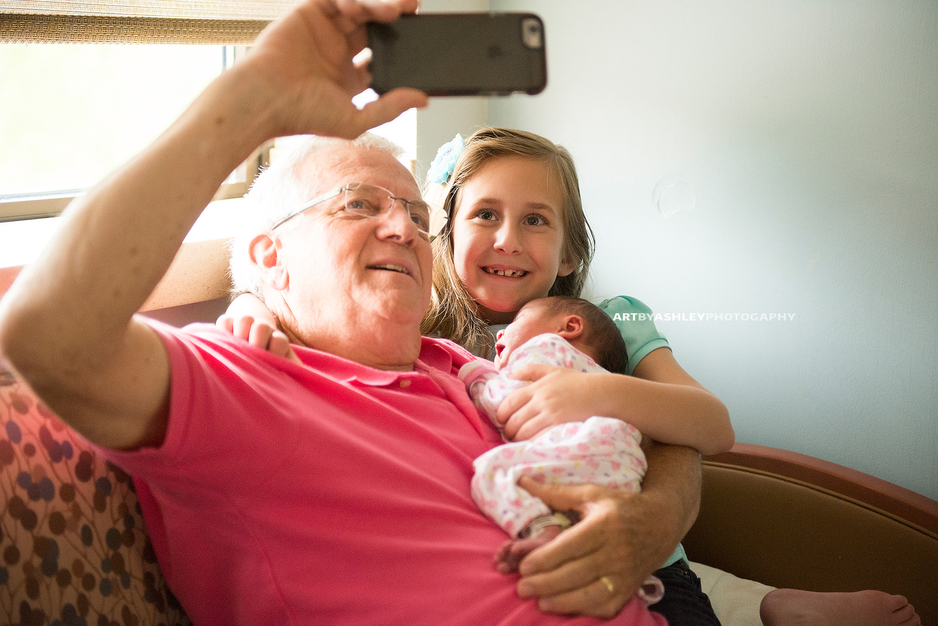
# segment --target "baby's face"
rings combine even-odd
[[[517,314],[513,322],[497,334],[495,363],[499,368],[504,367],[513,351],[529,340],[543,333],[556,332],[555,325],[550,317],[543,311],[543,307],[537,304],[530,304],[523,307]]]

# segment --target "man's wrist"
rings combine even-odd
[[[669,542],[673,541],[671,552],[683,538],[693,525],[698,513],[700,504],[701,472],[700,455],[695,450],[682,446],[667,445],[648,440],[643,442],[649,468],[644,481],[641,495],[649,500],[648,507],[653,507],[660,516],[661,524],[655,530],[667,535]]]
[[[203,165],[228,158],[232,162],[222,165],[226,175],[236,167],[260,145],[278,135],[273,103],[264,101],[272,91],[263,85],[263,76],[252,70],[248,59],[221,74],[195,101],[189,112],[196,116],[194,126],[203,136],[204,151],[212,153],[212,158],[203,160]]]
[[[685,533],[683,529],[682,510],[674,506],[673,500],[654,493],[647,493],[643,492],[633,497],[641,500],[647,519],[654,519],[655,523],[649,526],[647,540],[649,547],[645,555],[648,560],[647,567],[653,571],[661,567],[674,552],[680,543]]]

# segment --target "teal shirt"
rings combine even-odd
[[[601,301],[597,306],[612,318],[625,342],[628,359],[627,374],[631,375],[639,362],[651,352],[659,348],[670,348],[665,336],[658,331],[653,322],[654,315],[650,308],[639,300],[625,296],[618,296]]]

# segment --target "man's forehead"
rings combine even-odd
[[[365,148],[351,144],[346,146],[339,146],[310,156],[303,165],[304,177],[312,185],[316,187],[312,192],[320,193],[337,188],[352,182],[362,182],[386,188],[409,199],[420,199],[419,187],[411,172],[391,154],[375,148]]]

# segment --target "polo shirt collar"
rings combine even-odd
[[[342,382],[356,382],[370,386],[384,386],[392,384],[404,378],[410,378],[427,373],[429,369],[451,373],[453,361],[449,352],[432,339],[424,337],[422,340],[421,351],[413,370],[383,370],[364,365],[336,355],[311,348],[296,345],[292,346],[297,355],[304,364]]]

